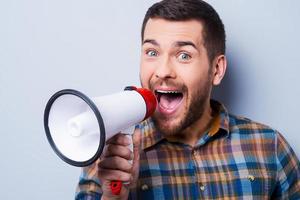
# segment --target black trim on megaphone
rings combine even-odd
[[[69,164],[74,166],[81,167],[87,166],[91,164],[97,160],[100,156],[103,150],[105,143],[105,128],[104,126],[103,119],[97,107],[91,99],[89,98],[84,94],[76,90],[70,89],[65,89],[60,91],[59,91],[52,96],[49,100],[46,106],[44,113],[44,126],[47,138],[51,146],[54,151],[61,159]],[[52,105],[55,101],[55,100],[61,96],[66,94],[73,95],[74,95],[80,98],[87,103],[94,113],[97,119],[99,125],[100,133],[100,140],[97,152],[96,153],[91,159],[84,161],[80,162],[72,160],[62,154],[57,147],[52,139],[48,124],[49,117],[49,113],[51,109]]]

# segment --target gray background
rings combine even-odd
[[[125,85],[138,85],[139,54],[140,50],[140,27],[145,11],[154,1],[145,0],[109,1],[93,0],[89,1],[27,0],[1,0],[0,5],[0,119],[1,132],[0,147],[1,164],[0,183],[1,199],[74,199],[74,192],[80,170],[64,163],[54,154],[45,137],[43,126],[43,111],[48,98],[55,92],[63,88],[76,88],[91,96],[103,95],[121,91]],[[222,86],[218,87],[215,96],[224,102],[231,112],[268,124],[283,133],[294,149],[298,156],[300,155],[298,121],[299,112],[300,92],[297,78],[300,72],[299,49],[299,36],[300,2],[295,0],[284,1],[274,0],[259,1],[233,0],[222,1],[210,0],[223,19],[227,32],[227,53],[229,64],[227,75]]]

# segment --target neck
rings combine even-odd
[[[191,125],[182,131],[181,134],[173,135],[166,138],[170,141],[177,142],[187,144],[193,147],[195,146],[197,142],[203,135],[208,129],[213,118],[212,114],[213,116],[212,110],[210,105],[210,101],[208,99],[208,102],[207,102],[203,113],[201,117]]]

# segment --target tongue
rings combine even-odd
[[[182,98],[181,96],[177,96],[173,95],[172,95],[165,94],[161,95],[159,104],[161,104],[159,105],[165,109],[174,109],[180,102]]]

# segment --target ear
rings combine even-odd
[[[225,74],[227,66],[227,62],[226,57],[225,55],[220,55],[214,59],[213,64],[213,77],[212,82],[214,86],[219,85],[221,82]]]

